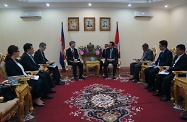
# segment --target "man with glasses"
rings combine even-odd
[[[47,99],[52,99],[53,97],[54,96],[50,96],[49,93],[56,93],[56,91],[52,90],[52,87],[54,87],[52,81],[51,83],[51,79],[50,76],[48,72],[44,72],[44,71],[43,67],[40,67],[35,61],[32,55],[34,53],[34,49],[31,43],[26,43],[25,45],[24,43],[23,49],[24,47],[24,52],[22,56],[21,57],[20,63],[21,63],[25,70],[26,71],[39,71],[37,75],[39,75],[39,77],[43,82],[44,92],[43,97]]]
[[[44,52],[46,48],[46,43],[42,42],[39,44],[39,49],[35,52],[34,57],[34,59],[37,64],[49,64],[48,69],[51,71],[49,72],[53,72],[53,77],[56,82],[56,85],[65,85],[65,83],[59,79],[61,79],[61,77],[59,71],[58,66],[54,64],[54,62],[49,61],[45,56]]]
[[[173,56],[172,57],[172,52],[167,49],[168,44],[166,40],[161,40],[159,43],[159,48],[161,51],[158,58],[154,64],[152,64],[152,67],[149,67],[144,70],[145,78],[145,82],[148,83],[148,86],[144,88],[147,89],[148,89],[149,92],[155,91],[155,82],[156,74],[158,74],[159,70],[159,66],[170,66],[172,62]]]
[[[134,63],[133,61],[130,65],[130,75],[133,75],[133,77],[128,80],[133,80],[133,82],[138,82],[139,80],[139,72],[141,69],[141,61],[153,61],[153,52],[150,48],[149,50],[149,45],[146,43],[145,42],[142,46],[143,52],[143,54],[141,58],[140,59],[136,59]]]
[[[165,68],[165,72],[170,74],[166,75],[167,74],[158,74],[156,80],[156,87],[158,92],[152,95],[156,96],[159,96],[163,94],[163,96],[159,99],[162,101],[166,101],[170,100],[171,96],[170,94],[171,90],[171,82],[173,79],[175,75],[171,72],[174,71],[187,71],[187,56],[185,52],[186,49],[185,46],[186,45],[180,44],[176,46],[176,57],[175,55],[174,60],[172,64],[173,65],[169,65],[171,66]]]

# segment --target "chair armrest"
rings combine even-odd
[[[3,102],[4,98],[5,97],[0,97],[0,103]]]
[[[139,62],[143,65],[149,65],[150,63],[150,61],[141,61]]]
[[[120,67],[121,63],[121,59],[118,59],[118,64]]]
[[[34,75],[38,74],[39,70],[35,71],[24,71],[28,74]]]
[[[175,74],[175,77],[178,77],[179,74],[186,74],[187,72],[187,71],[172,71],[173,74]]]

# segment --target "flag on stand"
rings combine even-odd
[[[60,45],[60,52],[59,63],[60,63],[62,68],[64,69],[65,67],[64,59],[65,59],[64,51],[65,47],[65,41],[63,27],[63,22],[62,24],[61,32]]]
[[[114,43],[115,43],[116,47],[118,50],[118,58],[120,58],[120,44],[119,35],[118,26],[118,22],[116,22],[116,31]]]

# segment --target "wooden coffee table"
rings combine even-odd
[[[99,74],[100,62],[98,61],[87,61],[85,62],[86,64],[86,72],[88,76],[89,74],[89,67],[92,66],[96,66],[97,70],[96,71],[98,76]]]

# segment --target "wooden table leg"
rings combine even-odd
[[[174,94],[175,104],[179,105],[178,104],[178,99],[179,91],[179,87],[176,83],[175,81],[174,86]]]
[[[30,86],[28,89],[28,94],[29,106],[29,111],[32,113],[34,110],[33,105],[32,96],[30,92],[31,90]]]
[[[185,97],[184,95],[185,106],[185,110],[187,110],[187,88],[184,88],[184,91],[185,95],[184,93]]]
[[[24,96],[21,96],[20,94],[20,118],[19,122],[23,122],[24,120],[23,121],[24,117]]]
[[[87,64],[86,66],[86,72],[88,77],[89,73],[89,68],[88,70],[89,66]]]
[[[27,116],[29,112],[29,97],[27,92],[27,95],[25,97],[25,116]]]
[[[96,65],[97,69],[97,75],[99,75],[99,71],[100,65]]]

